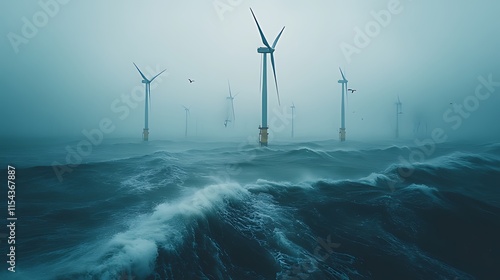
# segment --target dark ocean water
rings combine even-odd
[[[500,144],[473,145],[462,143],[440,144],[414,164],[404,163],[420,149],[402,142],[369,144],[329,142],[278,143],[268,148],[258,148],[247,143],[184,143],[153,141],[146,143],[118,141],[98,145],[78,164],[67,166],[72,170],[58,179],[52,163],[66,164],[67,146],[75,147],[76,143],[66,143],[38,145],[10,144],[1,155],[0,163],[15,165],[16,172],[16,273],[8,272],[6,261],[7,245],[4,239],[0,245],[3,258],[0,279],[457,279],[500,279]],[[6,195],[1,194],[1,204],[6,208]]]

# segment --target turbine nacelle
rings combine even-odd
[[[259,47],[257,50],[258,53],[274,53],[275,49],[266,47]]]
[[[346,80],[338,80],[338,83],[348,83],[348,81]]]
[[[142,83],[147,84],[150,82],[147,80],[142,80]]]

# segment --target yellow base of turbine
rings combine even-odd
[[[346,133],[345,128],[340,128],[339,133],[339,138],[341,142],[344,142],[346,137]]]
[[[259,125],[259,131],[260,129],[259,136],[259,140],[260,146],[268,146],[268,131],[267,133],[268,127],[260,127]]]
[[[143,128],[143,139],[144,141],[148,141],[149,137],[149,129],[145,128],[144,130]]]

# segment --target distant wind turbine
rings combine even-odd
[[[339,135],[340,139],[341,142],[345,141],[346,134],[345,127],[345,95],[347,94],[346,90],[348,87],[347,88],[348,81],[345,77],[343,72],[341,68],[339,68],[340,72],[342,76],[342,80],[338,80],[338,83],[342,84],[342,90],[341,109],[341,127],[339,131]]]
[[[291,136],[293,139],[294,135],[294,114],[295,106],[293,102],[292,101],[292,106],[290,107],[292,110],[292,115],[291,119],[292,127]]]
[[[250,8],[253,17],[255,21],[257,26],[263,43],[266,47],[258,47],[257,52],[262,54],[263,60],[262,67],[262,123],[259,127],[260,132],[259,134],[260,138],[259,141],[261,146],[268,146],[268,139],[267,108],[267,54],[270,54],[273,71],[277,94],[278,99],[278,103],[280,106],[280,101],[275,67],[274,54],[275,48],[280,37],[285,27],[282,28],[282,29],[271,46],[268,42],[258,22],[252,9]]]
[[[185,110],[185,136],[187,139],[188,127],[188,114],[190,114],[190,109],[183,105],[182,106]]]
[[[234,125],[235,117],[234,102],[234,98],[239,94],[237,94],[233,96],[232,94],[229,80],[228,79],[229,95],[226,99],[230,101],[230,103],[232,115],[231,117],[228,115],[224,123],[225,127],[227,127],[228,122],[230,122],[232,121]]]
[[[144,141],[148,141],[149,136],[148,117],[148,107],[150,107],[150,85],[154,80],[155,79],[164,72],[166,71],[166,69],[162,71],[155,76],[150,80],[148,80],[135,63],[133,63],[136,68],[142,77],[143,78],[142,83],[146,84],[145,85],[145,125],[143,131],[143,139]]]
[[[396,132],[395,134],[396,138],[399,138],[399,120],[400,116],[403,112],[402,111],[402,104],[400,100],[399,95],[398,94],[398,99],[396,103]]]

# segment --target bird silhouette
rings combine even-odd
[[[187,80],[191,83],[195,82],[195,80],[189,79]]]

